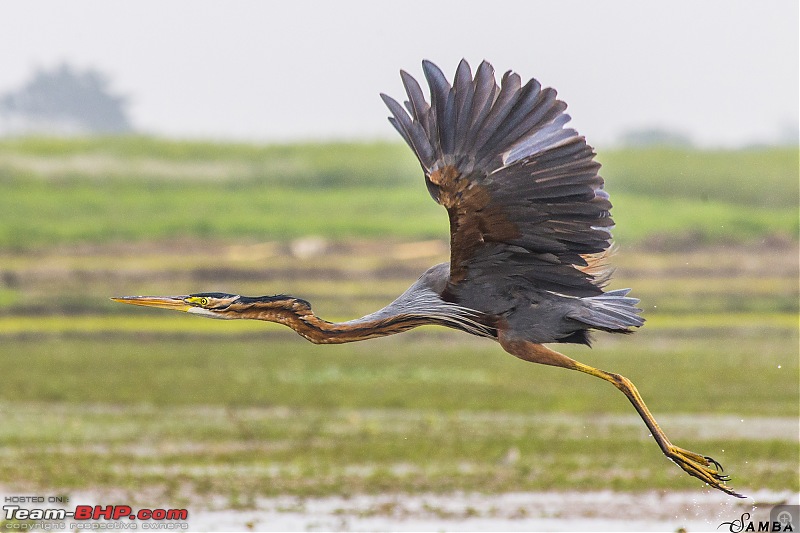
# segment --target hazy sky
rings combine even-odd
[[[164,136],[280,140],[303,138],[365,138],[394,136],[378,93],[403,96],[398,71],[401,67],[421,78],[420,60],[428,57],[451,76],[463,56],[475,66],[485,57],[500,74],[509,68],[557,89],[569,106],[574,126],[596,144],[610,144],[628,129],[655,126],[684,132],[705,145],[736,145],[771,141],[798,131],[798,0],[645,2],[639,1],[364,1],[150,1],[125,2],[74,0],[67,2],[41,1],[3,2],[0,7],[0,93],[20,86],[36,67],[50,67],[65,61],[80,67],[94,67],[110,75],[115,90],[131,97],[131,116],[137,128]]]

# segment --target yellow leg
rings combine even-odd
[[[698,454],[673,445],[659,426],[647,407],[633,383],[623,376],[598,369],[581,363],[541,345],[525,341],[507,340],[501,333],[500,341],[505,350],[519,358],[531,362],[572,369],[603,379],[611,383],[627,397],[649,429],[664,454],[689,474],[726,493],[741,498],[745,498],[724,483],[731,478],[722,474],[723,468],[719,463],[710,457]]]

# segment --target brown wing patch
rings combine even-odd
[[[451,247],[450,284],[456,284],[464,279],[467,273],[467,264],[477,249],[490,242],[508,242],[520,236],[520,231],[516,224],[509,220],[502,208],[491,203],[491,197],[488,191],[474,180],[460,173],[456,167],[447,165],[431,173],[429,180],[439,187],[439,203],[447,209],[450,221]]]
[[[459,171],[454,165],[447,165],[436,170],[429,175],[429,180],[437,186],[444,187],[455,182],[459,176]]]

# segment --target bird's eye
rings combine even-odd
[[[194,306],[205,307],[209,305],[209,299],[206,297],[191,296],[186,299],[186,302]]]

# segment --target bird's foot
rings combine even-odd
[[[701,455],[670,444],[665,454],[674,462],[690,475],[699,479],[705,482],[712,487],[739,498],[746,498],[725,484],[730,480],[729,476],[722,474],[723,470],[722,465],[711,457]]]

